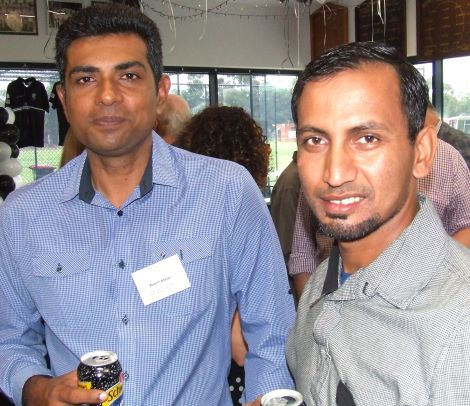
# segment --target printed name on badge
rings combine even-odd
[[[186,289],[190,287],[191,285],[183,266],[178,256],[174,255],[170,257],[132,273],[132,277],[145,306]]]

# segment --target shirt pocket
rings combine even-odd
[[[89,252],[83,252],[53,253],[45,253],[40,256],[33,258],[33,275],[38,277],[47,278],[60,278],[67,277],[74,274],[87,271],[90,269],[90,256]]]
[[[31,282],[33,286],[31,290],[38,309],[46,324],[53,326],[62,326],[72,324],[86,316],[88,310],[92,308],[93,302],[100,294],[102,297],[102,287],[97,284],[91,271],[91,257],[89,252],[81,251],[72,252],[48,252],[32,258],[33,276]]]
[[[186,289],[171,295],[147,306],[149,310],[158,312],[159,315],[179,316],[191,315],[208,309],[216,296],[215,266],[213,262],[213,240],[206,238],[196,238],[184,240],[170,241],[156,245],[156,256],[162,259],[175,255],[179,257],[191,286]]]

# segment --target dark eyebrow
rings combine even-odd
[[[99,69],[93,66],[83,65],[79,65],[77,66],[76,66],[70,70],[69,75],[71,75],[77,73],[95,73],[99,71]]]
[[[323,135],[326,135],[326,131],[323,130],[319,128],[312,126],[303,126],[305,127],[297,128],[296,131],[296,135],[298,136],[305,132],[312,132]]]
[[[362,123],[351,128],[347,131],[351,134],[356,134],[360,133],[364,131],[373,130],[388,130],[388,127],[375,121],[369,121]],[[311,132],[319,135],[326,136],[328,135],[327,131],[320,128],[313,126],[307,125],[301,128],[297,128],[296,133],[297,136],[301,136],[304,132]]]
[[[99,72],[99,68],[89,65],[78,65],[71,69],[70,73],[69,71],[69,75],[71,75],[77,73],[95,73]],[[129,62],[124,62],[120,63],[115,66],[115,70],[122,71],[122,70],[126,70],[133,67],[140,67],[145,69],[145,65],[138,61],[127,61]]]
[[[127,61],[129,62],[124,62],[117,65],[115,67],[116,70],[126,70],[133,67],[140,67],[144,69],[145,69],[145,65],[142,63],[138,61]]]
[[[375,121],[369,121],[362,124],[353,127],[348,131],[351,133],[358,133],[363,131],[372,130],[388,130],[388,127]]]

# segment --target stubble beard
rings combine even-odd
[[[347,225],[342,222],[347,219],[348,216],[342,216],[334,215],[336,216],[327,215],[327,217],[336,220],[331,223],[325,223],[319,222],[319,226],[321,230],[325,235],[334,239],[340,242],[352,242],[363,238],[375,231],[385,223],[382,217],[377,213],[373,215],[373,216],[358,224],[352,225]]]
[[[347,224],[347,221],[350,215],[344,214],[323,213],[325,217],[334,220],[328,223],[322,221],[317,212],[314,203],[310,205],[314,215],[317,219],[320,230],[327,236],[332,238],[340,242],[351,242],[359,240],[369,235],[377,230],[396,216],[402,209],[405,205],[407,200],[407,194],[402,194],[398,199],[393,210],[385,217],[377,212],[373,213],[370,217],[357,224]],[[370,194],[367,188],[359,191],[365,196],[369,196]],[[344,193],[344,190],[338,189],[340,192]]]

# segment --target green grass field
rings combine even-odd
[[[294,139],[293,141],[277,141],[277,151],[275,142],[270,144],[272,149],[271,156],[270,170],[268,180],[268,186],[273,186],[278,177],[282,171],[291,161],[293,152],[297,149],[297,145]]]
[[[58,168],[62,151],[62,146],[48,146],[50,147],[38,148],[30,147],[22,148],[18,157],[18,160],[21,164],[23,169],[21,173],[22,183],[25,184],[29,183],[35,180],[35,176],[32,167],[36,166],[43,167],[51,167]]]

